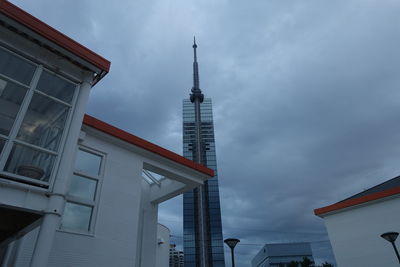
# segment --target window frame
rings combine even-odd
[[[27,90],[22,101],[11,128],[8,136],[0,134],[0,139],[4,140],[5,143],[0,155],[0,180],[15,181],[25,183],[36,186],[43,187],[49,190],[53,187],[55,175],[61,160],[61,155],[63,154],[64,146],[70,127],[74,111],[80,91],[80,83],[63,74],[57,73],[43,64],[33,61],[10,49],[0,43],[0,49],[12,55],[17,57],[23,61],[36,67],[29,85],[23,83],[15,80],[13,78],[0,74],[0,78],[7,81],[19,85]],[[68,108],[68,114],[66,118],[58,149],[55,151],[48,149],[17,139],[21,126],[29,110],[29,106],[35,94],[45,97]],[[43,181],[31,178],[7,171],[5,169],[8,159],[15,144],[24,146],[34,150],[52,155],[55,157],[54,161],[51,167],[48,181]],[[74,93],[70,104],[40,91],[37,86],[41,76],[44,71],[49,73],[74,85]]]
[[[94,180],[97,182],[95,191],[95,195],[94,200],[87,199],[71,195],[67,192],[65,196],[65,204],[70,203],[90,207],[92,208],[92,212],[90,218],[88,229],[87,231],[65,227],[64,228],[62,224],[63,215],[61,219],[58,231],[70,233],[81,234],[85,235],[94,236],[100,197],[101,188],[104,175],[106,158],[106,153],[102,152],[86,146],[82,145],[78,145],[75,154],[75,158],[73,171],[70,174],[71,180],[73,175],[76,175],[88,179]],[[78,154],[79,150],[98,156],[101,158],[98,175],[92,175],[84,172],[78,171],[75,167],[75,162],[78,158]]]

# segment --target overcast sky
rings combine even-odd
[[[332,261],[323,220],[313,214],[313,209],[336,202],[400,174],[400,0],[257,0],[251,1],[207,0],[195,1],[191,0],[71,1],[38,0],[34,1],[13,0],[17,5],[111,61],[111,72],[93,89],[87,113],[182,155],[182,99],[188,96],[192,83],[192,38],[196,34],[200,75],[200,86],[207,97],[211,97],[213,101],[224,237],[235,237],[242,240],[236,251],[237,267],[250,266],[251,260],[265,242],[312,241],[316,261]],[[160,210],[160,221],[172,230],[173,239],[178,245],[182,243],[182,198],[177,198],[164,204]],[[230,253],[226,250],[227,266],[230,266]]]

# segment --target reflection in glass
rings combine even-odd
[[[36,67],[33,65],[1,49],[0,50],[0,73],[24,84],[29,85],[34,73]]]
[[[47,153],[43,152],[18,144],[14,144],[11,152],[5,166],[5,171],[34,179],[43,181],[48,182],[50,177],[52,168],[54,161],[55,156]]]
[[[72,196],[74,196],[86,199],[94,200],[97,182],[95,180],[76,175],[73,175],[70,186],[68,194]]]
[[[79,171],[80,172],[97,176],[100,174],[101,156],[96,155],[79,149],[78,151],[77,158],[75,162],[75,169]]]
[[[62,221],[62,227],[65,228],[76,230],[87,231],[89,231],[90,221],[91,220],[92,208],[87,206],[77,204],[69,202],[67,202],[65,207],[63,216]]]
[[[75,85],[68,82],[56,76],[45,71],[44,71],[41,76],[38,83],[37,88],[37,90],[39,90],[47,94],[57,98],[65,102],[70,103],[71,103],[74,93],[75,89]]]
[[[69,108],[62,104],[54,101],[47,97],[35,93],[30,104],[26,115],[17,136],[18,139],[50,150],[57,151],[60,142],[67,117]]]
[[[14,122],[23,100],[26,93],[27,89],[12,82],[7,81],[0,78],[0,134],[8,136],[12,126]]]

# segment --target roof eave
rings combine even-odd
[[[379,192],[373,193],[369,195],[364,196],[352,199],[350,199],[317,209],[314,210],[314,214],[320,217],[324,217],[328,215],[342,211],[349,208],[359,206],[368,203],[370,203],[388,198],[397,197],[400,193],[400,187],[395,187]]]
[[[107,60],[60,32],[26,12],[18,7],[7,1],[0,1],[0,13],[16,23],[12,26],[20,26],[19,29],[25,31],[27,35],[32,35],[36,34],[37,36],[32,37],[38,37],[39,35],[46,45],[50,46],[69,57],[75,57],[78,62],[97,74],[94,82],[96,83],[108,73],[110,68],[111,63]]]
[[[121,140],[125,142],[129,143],[153,153],[175,162],[179,164],[190,168],[197,171],[210,177],[214,177],[214,171],[202,165],[185,158],[184,157],[150,142],[129,133],[109,124],[102,121],[98,119],[86,114],[84,117],[83,124],[98,130]]]

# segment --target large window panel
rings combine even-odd
[[[33,64],[31,64],[12,54],[0,49],[0,73],[22,83],[28,85],[30,84],[36,68]]]
[[[65,102],[70,103],[72,102],[73,97],[75,89],[75,85],[61,78],[46,71],[44,71],[41,76],[38,83],[37,87],[37,91],[38,90],[44,93],[57,98]]]
[[[14,123],[22,102],[27,92],[27,88],[21,86],[7,80],[0,78],[0,134],[8,136]]]
[[[34,64],[27,59],[18,56],[4,48],[0,47],[0,149],[1,155],[0,162],[2,177],[34,184],[33,178],[41,187],[49,184],[56,160],[60,153],[62,137],[68,124],[69,113],[73,108],[77,85],[60,75],[54,75],[43,66]]]
[[[49,98],[35,93],[30,104],[26,115],[23,121],[16,139],[18,139],[50,150],[57,151],[61,140],[62,135],[66,122],[69,108],[68,107]]]
[[[6,163],[5,169],[6,171],[34,179],[43,181],[48,182],[49,180],[55,156],[23,145],[18,144],[14,144],[12,150]]]
[[[72,178],[68,194],[72,196],[78,197],[84,199],[95,200],[95,196],[97,184],[96,180],[91,179],[77,175],[73,175]]]
[[[61,225],[62,225],[63,228],[84,231],[89,231],[90,224],[92,213],[93,208],[88,206],[78,204],[70,202],[67,202],[65,207]]]

